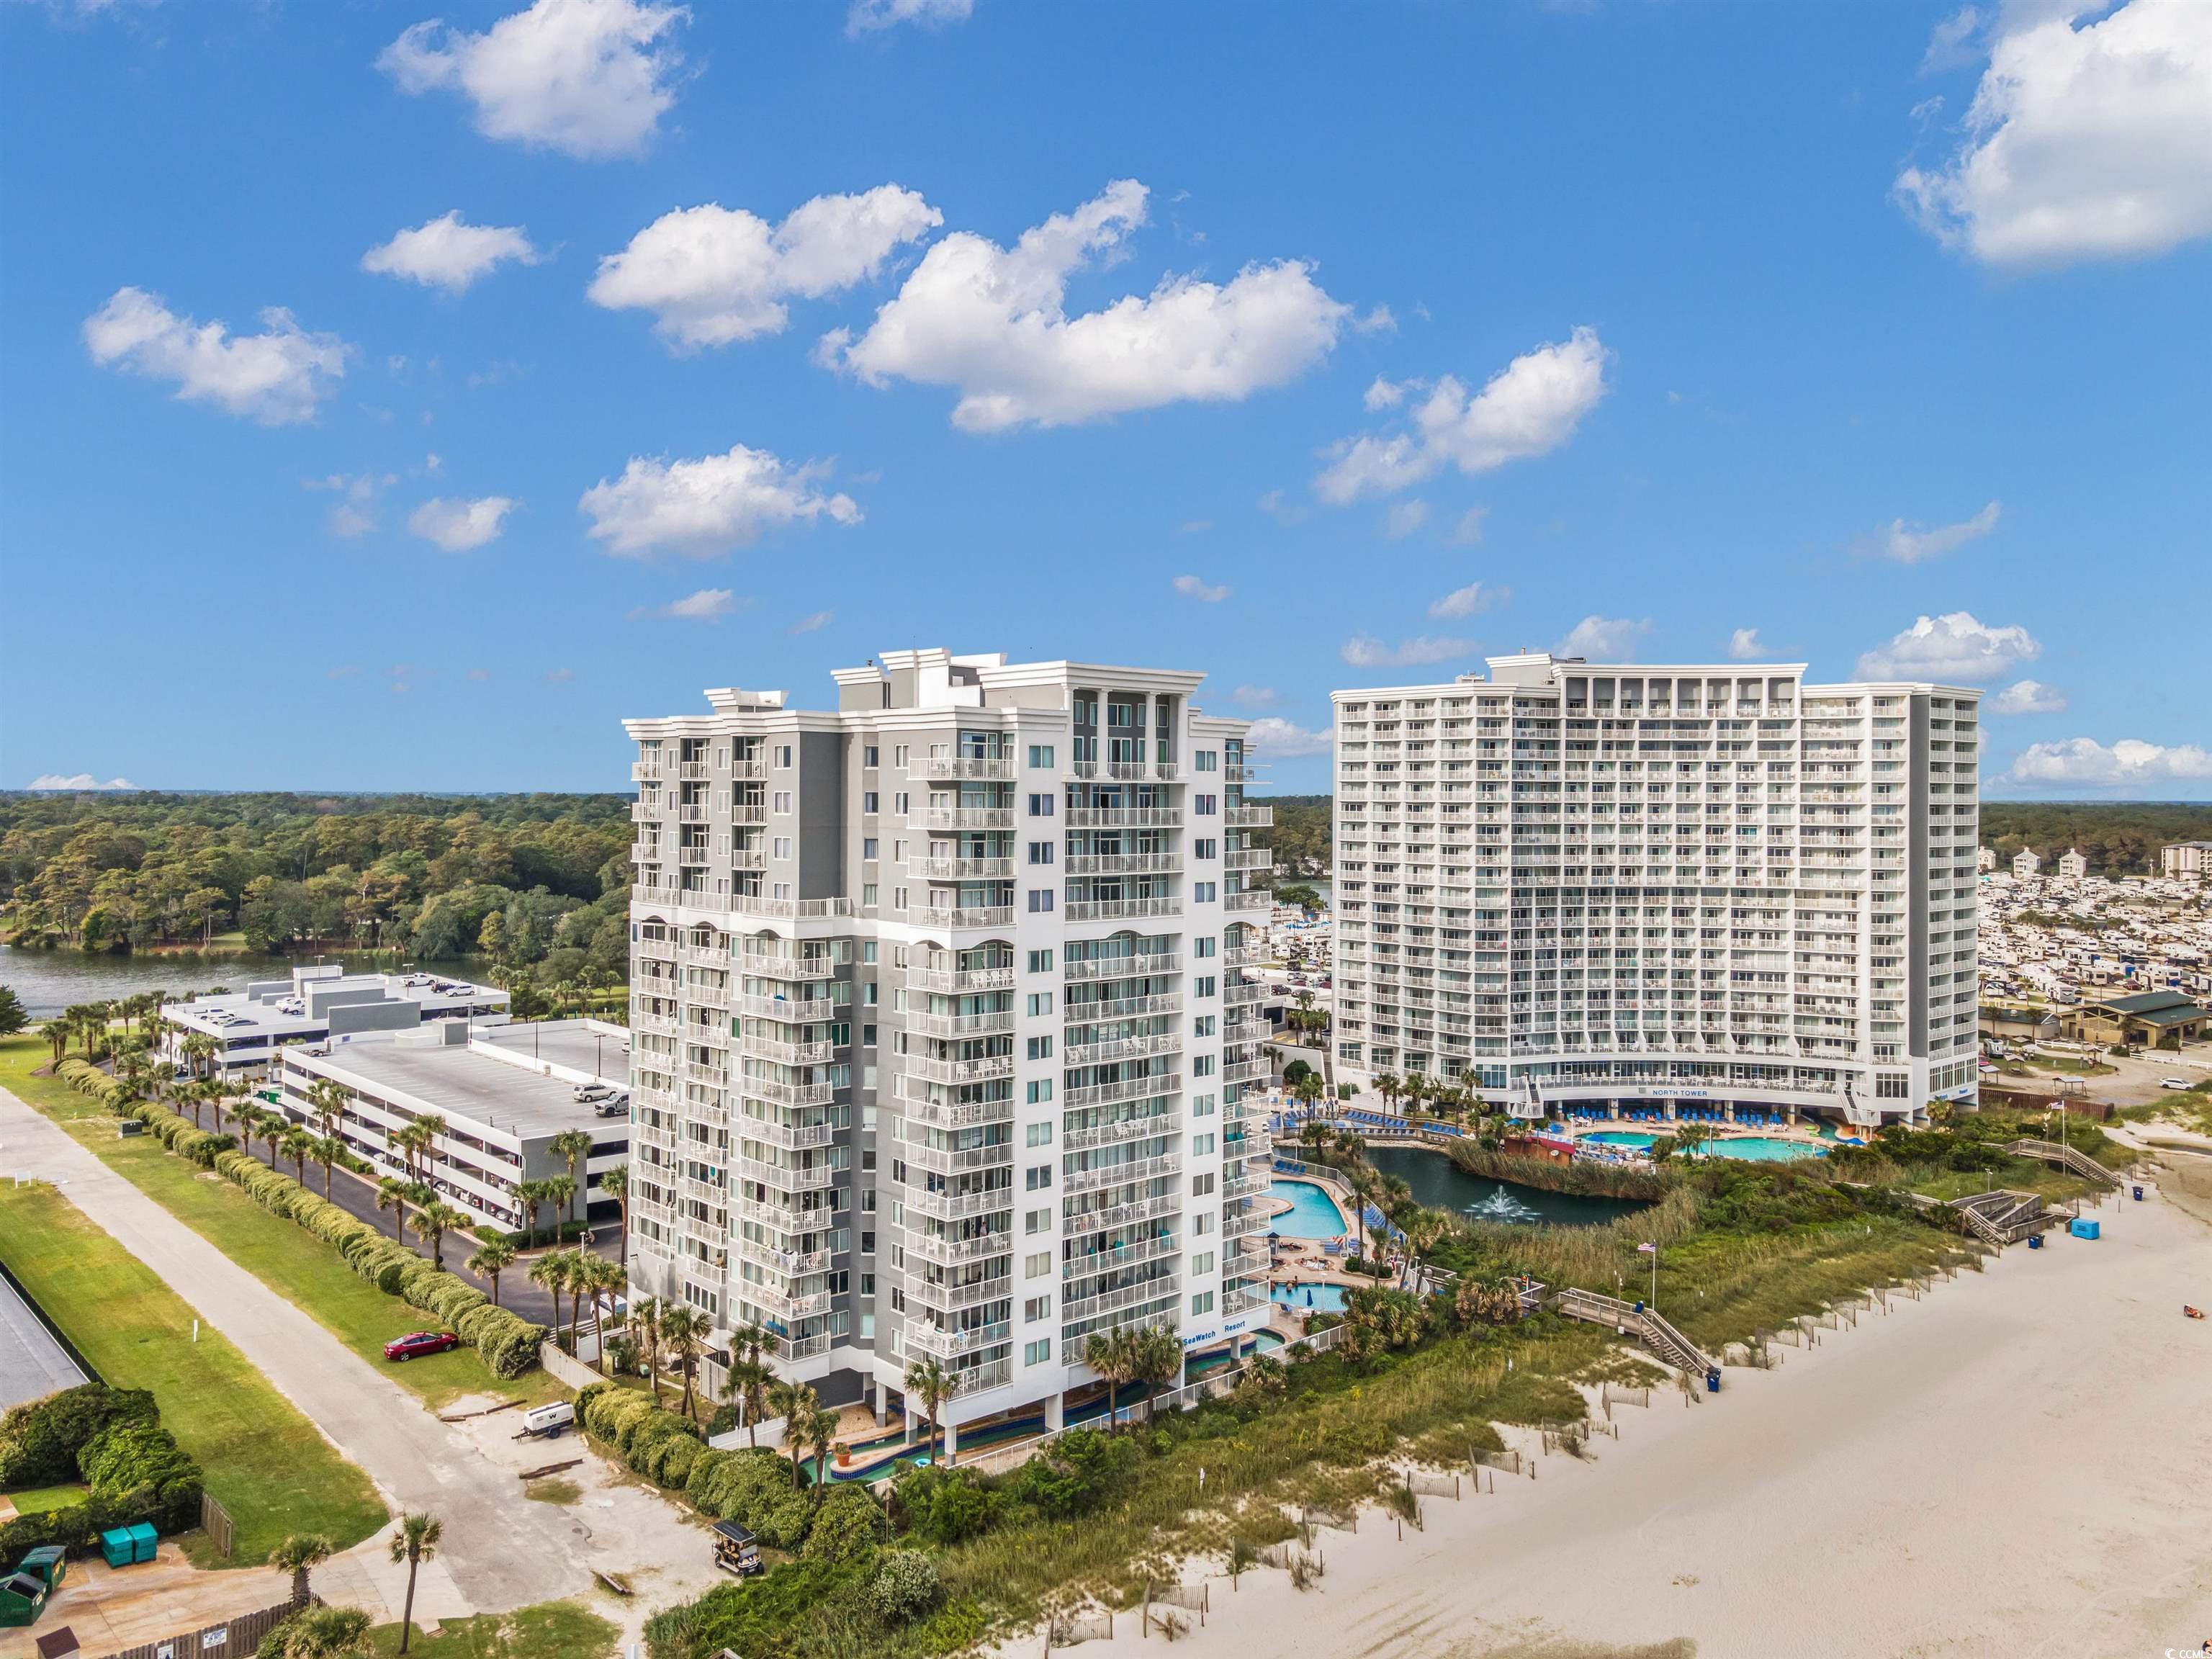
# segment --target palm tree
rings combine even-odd
[[[313,1138],[312,1154],[321,1166],[324,1174],[323,1194],[326,1200],[331,1196],[333,1166],[346,1158],[347,1151],[344,1142],[335,1135],[324,1135]]]
[[[50,1018],[42,1024],[40,1030],[47,1041],[52,1052],[51,1066],[58,1066],[67,1055],[68,1046],[74,1028],[72,1023],[64,1018]],[[203,1041],[211,1048],[211,1040],[202,1037]]]
[[[1364,1214],[1367,1207],[1381,1193],[1381,1178],[1371,1166],[1360,1163],[1346,1173],[1346,1180],[1353,1195],[1353,1218],[1355,1237],[1355,1255],[1364,1256],[1365,1231]]]
[[[441,1200],[434,1198],[418,1209],[416,1219],[419,1231],[427,1231],[431,1243],[434,1271],[443,1272],[442,1239],[445,1233],[465,1226],[468,1218],[460,1210]]]
[[[1423,1257],[1443,1238],[1448,1226],[1442,1216],[1432,1211],[1423,1210],[1415,1216],[1406,1229],[1409,1246],[1405,1270],[1400,1282],[1402,1289],[1419,1274]]]
[[[393,1564],[404,1563],[408,1569],[408,1583],[403,1612],[402,1629],[398,1651],[402,1654],[408,1652],[412,1635],[411,1613],[418,1569],[422,1563],[434,1559],[442,1536],[442,1522],[434,1515],[423,1513],[403,1516],[399,1528],[390,1543],[390,1559]]]
[[[920,1404],[926,1416],[929,1430],[927,1449],[933,1464],[936,1460],[936,1447],[942,1407],[957,1391],[958,1381],[933,1357],[912,1362],[902,1377],[903,1389],[910,1400]]]
[[[784,1446],[790,1457],[794,1491],[801,1489],[801,1468],[807,1437],[811,1434],[814,1415],[821,1410],[818,1396],[809,1384],[779,1380],[769,1392],[769,1411],[784,1420]],[[689,1313],[689,1307],[679,1307],[671,1311]]]
[[[534,1248],[536,1237],[536,1218],[538,1206],[544,1200],[544,1184],[541,1181],[526,1180],[514,1183],[513,1190],[514,1198],[522,1209],[526,1236],[525,1249]]]
[[[335,1135],[337,1123],[343,1119],[345,1103],[349,1097],[343,1087],[331,1079],[318,1079],[307,1091],[310,1105],[319,1121],[321,1133],[327,1138]]]
[[[499,1281],[501,1273],[514,1262],[519,1254],[515,1247],[505,1238],[492,1237],[485,1239],[466,1261],[467,1268],[489,1280],[492,1304],[499,1306]]]
[[[273,1567],[293,1574],[293,1603],[295,1607],[305,1607],[311,1599],[310,1575],[313,1568],[328,1559],[334,1552],[334,1540],[325,1535],[293,1534],[287,1536],[271,1553],[268,1563]]]
[[[374,1198],[379,1210],[392,1209],[395,1215],[395,1237],[404,1244],[406,1241],[408,1185],[396,1177],[387,1176],[379,1180]]]
[[[605,1342],[602,1318],[602,1300],[626,1285],[627,1273],[616,1265],[590,1253],[578,1252],[573,1280],[580,1294],[589,1297],[592,1316],[596,1365],[605,1374]]]
[[[676,1304],[665,1308],[659,1316],[659,1339],[678,1361],[683,1384],[683,1407],[687,1419],[696,1420],[694,1385],[696,1364],[707,1325],[704,1317],[688,1304]]]
[[[264,1108],[252,1111],[248,1138],[249,1152],[252,1137],[256,1133],[268,1143],[269,1165],[272,1171],[276,1170],[279,1143],[289,1127],[289,1121],[280,1113]]]
[[[556,1343],[562,1340],[561,1298],[569,1281],[569,1263],[565,1253],[555,1251],[538,1257],[529,1267],[527,1276],[531,1282],[549,1291],[553,1301]]]
[[[775,1376],[765,1359],[774,1339],[757,1324],[748,1324],[732,1332],[730,1338],[730,1362],[723,1389],[724,1398],[738,1403],[745,1419],[750,1447],[757,1449],[757,1425],[764,1412],[768,1391]]]
[[[576,1190],[574,1180],[567,1175],[558,1174],[545,1178],[542,1184],[545,1199],[553,1207],[555,1220],[555,1243],[560,1242],[562,1224],[561,1219]]]
[[[555,1134],[548,1144],[552,1152],[566,1160],[572,1198],[585,1199],[585,1172],[582,1166],[592,1148],[592,1139],[589,1133],[580,1129],[571,1129]],[[579,1205],[580,1210],[588,1212],[586,1202]],[[581,1212],[572,1217],[580,1222],[584,1218]]]
[[[317,1146],[319,1138],[308,1132],[304,1127],[293,1126],[283,1131],[280,1138],[281,1151],[294,1158],[298,1178],[304,1188],[304,1167],[307,1160]]]
[[[795,1431],[801,1444],[814,1455],[817,1476],[814,1485],[815,1502],[818,1504],[828,1486],[830,1460],[834,1453],[839,1413],[818,1405],[805,1413],[796,1425],[787,1422],[786,1432],[787,1441]]]
[[[1173,1330],[1155,1327],[1131,1333],[1129,1344],[1132,1378],[1145,1384],[1147,1423],[1154,1416],[1154,1394],[1159,1388],[1181,1382],[1183,1372],[1184,1358],[1182,1343]]]
[[[656,1403],[659,1398],[659,1370],[658,1361],[660,1337],[660,1318],[664,1304],[656,1297],[644,1297],[633,1303],[630,1310],[630,1324],[643,1342],[646,1349],[647,1373]]]
[[[368,1639],[370,1616],[359,1608],[319,1606],[303,1610],[286,1626],[282,1650],[283,1659],[355,1659],[371,1653]]]
[[[618,1261],[626,1270],[629,1211],[629,1177],[627,1165],[619,1165],[603,1173],[599,1182],[603,1196],[615,1200],[619,1204],[621,1213],[621,1235],[618,1243]]]
[[[1133,1377],[1133,1354],[1128,1329],[1118,1327],[1107,1331],[1091,1333],[1086,1340],[1083,1358],[1085,1364],[1109,1383],[1109,1425],[1116,1425],[1120,1389]]]

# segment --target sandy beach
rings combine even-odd
[[[1692,1407],[1656,1393],[1650,1409],[1615,1408],[1620,1439],[1598,1438],[1591,1462],[1543,1457],[1534,1480],[1499,1476],[1495,1496],[1427,1500],[1425,1532],[1405,1531],[1371,1510],[1355,1535],[1323,1530],[1324,1578],[1302,1593],[1279,1571],[1212,1582],[1211,1619],[1176,1644],[1192,1656],[1298,1655],[1299,1659],[1470,1659],[1512,1655],[1604,1659],[1651,1653],[1711,1659],[1936,1659],[1942,1656],[2162,1656],[2212,1638],[2212,1322],[2184,1319],[2183,1302],[2212,1307],[2212,1226],[2154,1194],[2149,1202],[2106,1204],[2099,1243],[2055,1237],[2037,1252],[2018,1245],[1990,1265],[1786,1355],[1774,1371],[1728,1370],[1726,1392]],[[1086,1656],[1139,1651],[1139,1620],[1123,1615],[1113,1640],[1083,1644]],[[1038,1652],[1036,1636],[1007,1651]]]

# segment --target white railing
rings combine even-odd
[[[835,1019],[849,1012],[849,1006],[824,999],[799,1001],[755,995],[741,995],[737,1005],[740,1012],[750,1017],[794,1024],[818,1023]]]
[[[902,1076],[900,1092],[907,1108],[906,1115],[916,1121],[936,1127],[957,1128],[1012,1121],[1015,1107],[1011,1098],[958,1103],[933,1100],[927,1092],[928,1085],[919,1079]]]
[[[1087,1297],[1065,1302],[1060,1312],[1063,1321],[1078,1321],[1181,1292],[1179,1275],[1171,1271],[1156,1279]]]
[[[966,1193],[934,1192],[922,1188],[908,1187],[901,1194],[901,1201],[908,1211],[936,1220],[951,1221],[968,1219],[1000,1212],[1011,1212],[1017,1198],[1012,1185]]]
[[[1015,1151],[1011,1141],[973,1148],[939,1148],[910,1143],[900,1143],[890,1154],[903,1160],[910,1168],[945,1175],[972,1172],[998,1167],[1011,1166]]]
[[[1181,900],[1176,896],[1127,900],[1074,902],[1064,905],[1063,915],[1069,922],[1127,920],[1179,915],[1182,912]]]
[[[1182,1166],[1182,1156],[1177,1152],[1123,1163],[1101,1165],[1066,1173],[1063,1177],[1064,1189],[1071,1193],[1089,1191],[1127,1184],[1179,1173]]]
[[[1164,1014],[1181,1013],[1184,1001],[1179,992],[1100,1002],[1066,1002],[1062,1019],[1072,1024]]]
[[[932,757],[925,759],[919,769],[921,775],[935,780],[1011,781],[1015,775],[1015,761],[1011,756],[1001,757]]]
[[[925,810],[921,817],[923,827],[933,830],[1011,830],[1014,826],[1014,812],[1011,807],[1002,808],[933,808]]]
[[[1115,1271],[1121,1267],[1176,1254],[1181,1246],[1172,1232],[1158,1237],[1062,1261],[1062,1281],[1073,1281]]]
[[[1063,1102],[1064,1109],[1073,1109],[1178,1093],[1182,1084],[1179,1073],[1166,1073],[1066,1090]]]
[[[1182,859],[1179,854],[1163,852],[1134,854],[1069,855],[1065,861],[1065,872],[1071,876],[1118,874],[1174,873],[1182,869]]]
[[[946,1330],[926,1324],[908,1323],[902,1335],[905,1347],[941,1358],[950,1358],[1008,1341],[1011,1336],[1011,1324],[1004,1322],[962,1330]]]
[[[927,1012],[908,1012],[903,1018],[910,1034],[946,1039],[956,1039],[1012,1030],[1016,1017],[1014,1009],[1009,1008],[971,1014],[948,1014]]]
[[[1180,953],[1173,950],[1107,957],[1062,961],[1062,977],[1068,981],[1151,977],[1182,972]]]
[[[995,929],[1012,927],[1015,912],[1011,905],[982,907],[909,907],[905,918],[911,925],[934,929]]]
[[[908,1301],[918,1301],[939,1310],[955,1311],[1011,1297],[1014,1280],[1009,1275],[954,1285],[933,1283],[920,1277],[909,1276],[905,1285]]]
[[[1184,1040],[1179,1033],[1160,1033],[1147,1036],[1118,1038],[1091,1042],[1066,1044],[1062,1061],[1068,1066],[1083,1066],[1181,1052]]]
[[[955,1238],[927,1233],[915,1227],[908,1229],[906,1249],[912,1255],[939,1266],[961,1266],[1011,1255],[1015,1246],[1012,1234],[1006,1232],[992,1232],[964,1238]]]
[[[1146,828],[1176,828],[1182,825],[1183,816],[1180,808],[1114,808],[1079,807],[1067,809],[1064,820],[1070,829],[1103,828],[1140,829]]]
[[[1183,1126],[1181,1112],[1170,1110],[1139,1117],[1125,1118],[1082,1129],[1064,1131],[1060,1140],[1066,1151],[1079,1151],[1178,1133]]]
[[[952,858],[925,857],[911,866],[926,879],[944,881],[1010,880],[1014,877],[1015,865],[1011,857]]]
[[[951,994],[982,992],[1012,988],[1015,970],[1010,966],[960,970],[910,969],[908,975],[910,988]]]
[[[904,1073],[909,1078],[947,1085],[980,1083],[1012,1077],[1016,1062],[1012,1054],[969,1060],[945,1060],[910,1054],[901,1058]]]

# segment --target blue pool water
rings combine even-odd
[[[1270,1298],[1279,1306],[1301,1311],[1311,1310],[1338,1313],[1344,1311],[1346,1304],[1346,1287],[1331,1284],[1278,1284],[1270,1286]]]
[[[1350,1231],[1336,1204],[1321,1187],[1311,1182],[1279,1178],[1271,1181],[1269,1190],[1273,1197],[1290,1202],[1292,1208],[1269,1219],[1269,1230],[1286,1237],[1326,1240],[1341,1236]]]
[[[1708,1143],[1704,1151],[1710,1155],[1750,1161],[1791,1161],[1826,1156],[1823,1149],[1801,1142],[1772,1137],[1746,1136]],[[1646,1132],[1605,1131],[1582,1137],[1595,1144],[1648,1150],[1657,1137]]]

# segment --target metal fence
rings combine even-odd
[[[270,1631],[296,1609],[298,1602],[288,1601],[191,1632],[139,1645],[106,1656],[104,1659],[248,1659]]]

